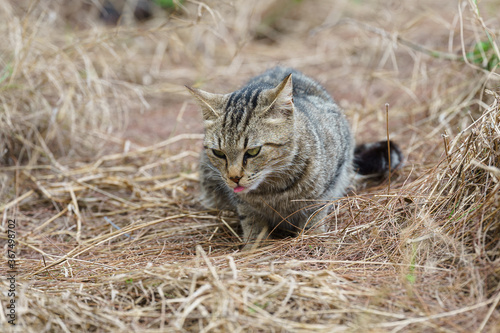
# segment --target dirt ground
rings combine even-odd
[[[14,274],[15,284],[2,280],[0,331],[11,332],[496,332],[500,330],[500,134],[499,3],[495,1],[409,1],[319,0],[228,1],[157,1],[167,7],[152,6],[152,18],[141,22],[132,17],[136,1],[128,1],[118,24],[106,24],[99,17],[99,1],[25,1],[3,1],[0,11],[5,42],[0,47],[0,177],[1,247],[12,258],[0,267],[1,275]],[[390,138],[402,146],[406,163],[389,179],[371,181],[354,188],[347,197],[333,202],[326,234],[269,240],[253,253],[242,253],[239,223],[232,213],[206,210],[198,203],[198,162],[203,130],[199,108],[184,84],[219,93],[232,92],[254,76],[276,65],[294,67],[319,81],[345,111],[359,144],[386,139],[386,103]],[[9,324],[10,302],[15,303],[15,327]]]

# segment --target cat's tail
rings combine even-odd
[[[390,149],[390,160],[391,170],[394,170],[402,165],[404,158],[401,150],[398,145],[391,141],[389,141],[389,148],[386,140],[373,143],[363,144],[356,146],[354,153],[354,169],[358,175],[374,175],[378,176],[385,175],[389,170],[389,156],[388,152]]]

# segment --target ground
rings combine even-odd
[[[499,4],[495,1],[469,2],[327,0],[221,1],[181,1],[177,9],[155,7],[152,19],[138,23],[127,9],[117,26],[100,22],[96,2],[64,1],[6,1],[0,6],[5,42],[0,48],[0,181],[1,243],[5,252],[2,277],[14,277],[15,282],[2,278],[0,326],[2,331],[45,332],[61,331],[222,332],[232,331],[317,332],[497,332],[500,328],[500,205],[500,141],[498,21]],[[252,253],[242,253],[238,221],[230,212],[208,211],[198,203],[198,162],[203,130],[199,109],[184,84],[219,93],[233,91],[254,75],[276,65],[292,66],[317,79],[344,109],[358,142],[378,141],[389,136],[403,148],[406,163],[388,179],[368,181],[353,188],[347,197],[333,202],[325,234],[270,240]]]

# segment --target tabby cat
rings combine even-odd
[[[344,195],[355,173],[364,174],[383,174],[388,167],[387,141],[369,145],[359,146],[356,150],[348,121],[340,108],[320,84],[298,71],[288,68],[276,67],[252,79],[240,90],[227,94],[215,94],[188,87],[201,106],[204,123],[204,151],[201,155],[200,168],[201,198],[203,204],[208,207],[234,211],[238,214],[246,244],[243,249],[248,251],[257,239],[266,238],[272,230],[277,228],[297,234],[304,231],[323,232],[325,228],[323,221],[327,214],[326,203]],[[401,163],[402,157],[399,148],[391,142],[391,164],[394,169]]]

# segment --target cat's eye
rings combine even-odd
[[[216,156],[216,157],[225,159],[226,157],[226,155],[221,151],[216,149],[212,149],[213,154]]]
[[[261,149],[261,147],[257,147],[255,148],[254,148],[247,150],[246,154],[250,157],[254,157],[258,155]]]

